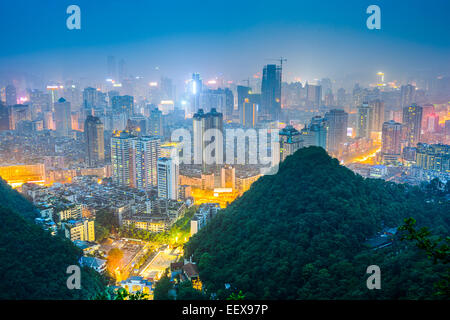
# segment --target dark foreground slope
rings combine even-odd
[[[35,300],[46,299],[87,299],[92,297],[99,291],[104,289],[103,279],[92,270],[83,269],[81,276],[81,290],[68,290],[66,283],[68,276],[66,272],[68,266],[76,264],[81,254],[80,250],[68,240],[58,237],[54,237],[33,223],[32,218],[35,210],[32,204],[15,191],[10,188],[0,178],[0,299],[31,299]]]
[[[401,225],[404,218],[413,216],[419,226],[429,226],[436,234],[449,234],[449,204],[444,202],[439,203],[427,201],[427,195],[416,188],[370,179],[365,179],[340,165],[337,160],[329,157],[322,148],[310,147],[298,151],[281,164],[278,174],[271,176],[264,176],[252,185],[251,189],[233,203],[190,240],[186,247],[186,255],[198,263],[201,278],[208,292],[216,292],[222,299],[230,294],[224,284],[230,284],[233,290],[242,290],[248,299],[365,299],[369,298],[398,299],[433,298],[433,284],[445,266],[432,264],[421,251],[417,250],[411,243],[407,244],[397,239],[392,246],[374,251],[368,248],[364,241],[386,227],[395,227]],[[366,286],[366,268],[373,264],[381,266],[382,290],[368,290]]]

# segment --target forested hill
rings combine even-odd
[[[66,283],[67,279],[71,274],[66,274],[67,266],[77,264],[81,251],[68,240],[58,236],[51,236],[49,232],[43,230],[33,222],[34,213],[35,209],[32,204],[0,179],[0,295],[0,299],[17,299],[21,300],[28,299],[38,300],[47,299],[88,299],[94,297],[96,293],[104,289],[103,279],[94,270],[82,269],[80,290],[68,290]]]
[[[390,183],[377,179],[365,179],[339,164],[337,160],[330,158],[321,147],[302,148],[282,163],[276,175],[262,177],[241,197],[224,210],[186,244],[185,255],[198,263],[201,278],[208,292],[216,292],[220,298],[229,296],[224,284],[230,284],[233,290],[242,290],[247,299],[364,299],[433,298],[433,286],[443,265],[433,265],[426,255],[411,244],[396,239],[391,246],[377,250],[369,249],[365,241],[384,228],[401,226],[404,218],[415,217],[418,226],[428,226],[436,234],[449,234],[449,203],[444,201],[430,201],[429,196],[418,188]],[[382,277],[382,290],[368,290],[366,286],[367,266],[380,265]]]

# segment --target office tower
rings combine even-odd
[[[160,84],[161,96],[162,100],[175,100],[175,89],[172,81],[173,80],[166,77],[161,77]]]
[[[103,163],[105,158],[104,149],[104,126],[98,117],[94,117],[89,115],[85,121],[84,128],[85,138],[86,142],[87,156],[87,161],[88,165],[92,167],[104,164]]]
[[[365,102],[359,107],[358,108],[358,114],[357,131],[356,135],[361,138],[365,138],[369,139],[371,135],[373,119],[373,108],[371,108],[367,102]]]
[[[71,115],[70,102],[66,101],[64,98],[60,98],[54,105],[55,113],[55,128],[58,135],[63,136],[69,136],[71,131]]]
[[[121,83],[126,77],[126,63],[124,59],[121,59],[118,64],[118,78]]]
[[[319,116],[316,116],[311,119],[310,124],[301,130],[301,133],[304,147],[313,146],[317,146],[321,147],[327,151],[327,124],[326,119]]]
[[[425,131],[427,127],[428,123],[428,117],[436,112],[433,104],[426,104],[422,106],[422,121],[421,125],[422,131]]]
[[[221,168],[221,187],[224,188],[230,188],[235,189],[236,185],[236,175],[235,168],[229,165],[226,165]]]
[[[115,113],[122,113],[122,112],[126,114],[128,118],[132,117],[134,113],[134,100],[132,96],[124,95],[126,96],[116,96],[112,97],[111,101],[112,103],[112,108]]]
[[[190,108],[188,113],[192,115],[198,111],[201,107],[200,108],[201,104],[200,98],[203,91],[203,86],[202,81],[200,77],[200,74],[196,73],[192,74],[192,78],[189,82],[188,87],[188,92],[190,99]]]
[[[206,170],[206,160],[214,156],[218,164],[223,162],[223,117],[222,113],[218,113],[214,108],[208,113],[204,113],[201,108],[193,117],[193,141],[194,159],[194,163],[199,164],[203,164],[203,169]],[[214,153],[210,154],[206,154],[206,146],[210,144],[214,144]],[[212,132],[211,140],[204,138],[204,135],[210,130],[216,130]],[[222,141],[219,139],[222,138]]]
[[[160,138],[156,136],[143,136],[133,141],[133,142],[136,170],[136,188],[143,190],[148,190],[152,188],[157,186],[157,163],[160,156]]]
[[[6,131],[10,129],[9,122],[9,108],[6,106],[0,101],[0,131]]]
[[[83,90],[83,104],[84,108],[88,109],[98,107],[102,105],[102,101],[101,92],[96,89],[97,88],[88,87]]]
[[[301,133],[290,125],[289,125],[279,131],[280,151],[280,160],[283,161],[290,155],[294,154],[295,152],[303,146],[303,141]]]
[[[116,64],[115,57],[113,56],[108,56],[107,59],[107,77],[110,79],[116,80]]]
[[[346,104],[346,93],[345,89],[341,88],[337,90],[337,105],[341,107],[344,107]]]
[[[9,122],[9,129],[11,130],[15,130],[16,128],[17,123],[21,121],[30,121],[31,119],[31,113],[30,109],[28,105],[16,104],[17,105],[12,105],[8,106]]]
[[[156,108],[151,111],[149,119],[149,128],[148,133],[151,135],[158,136],[162,138],[164,136],[163,127],[163,119],[162,112],[157,108]]]
[[[408,84],[409,85],[402,85],[401,88],[401,108],[406,107],[416,102],[416,87],[412,85]]]
[[[225,110],[223,110],[224,118],[225,121],[230,122],[231,122],[233,118],[234,104],[234,96],[233,91],[228,88],[226,88],[224,89],[226,98],[225,106]]]
[[[384,122],[382,128],[382,146],[381,153],[382,161],[386,163],[399,160],[401,153],[402,127],[403,127],[401,123],[398,123],[392,120],[388,121],[389,122]]]
[[[208,112],[212,109],[214,108],[219,112],[223,113],[223,112],[226,108],[226,96],[224,90],[220,89],[213,90],[211,89],[205,89],[201,94],[200,102],[200,106],[203,110],[204,112]]]
[[[421,129],[422,115],[422,107],[415,104],[410,105],[412,106],[407,106],[403,108],[403,125],[405,126],[407,143],[409,147],[415,147],[420,140]]]
[[[333,109],[325,114],[325,118],[328,126],[327,133],[328,137],[327,138],[327,151],[332,154],[337,155],[342,150],[342,146],[346,141],[348,122],[348,114],[344,110],[338,109]]]
[[[450,170],[450,145],[436,144],[431,145],[422,143],[418,143],[416,150],[416,166],[422,169],[427,170],[431,170],[439,172],[444,172],[448,173]]]
[[[258,112],[260,108],[261,98],[261,94],[252,93],[249,87],[239,86],[237,87],[238,95],[238,107],[240,124],[246,128],[254,128],[258,120]]]
[[[16,88],[12,85],[7,85],[5,88],[5,94],[6,106],[10,106],[18,104],[17,103],[17,99]]]
[[[112,174],[112,179],[114,183],[125,186],[135,187],[135,169],[134,156],[133,143],[138,138],[126,132],[122,132],[118,135],[112,136],[111,141],[111,152]]]
[[[372,121],[371,129],[372,131],[381,132],[384,121],[384,102],[378,99],[370,102],[369,103],[369,107],[373,109],[372,112],[372,117],[371,121]]]
[[[178,165],[174,159],[168,158],[163,157],[158,159],[157,165],[158,169],[157,177],[158,181],[158,197],[164,199],[178,200],[178,183],[179,170]]]
[[[307,83],[306,86],[306,91],[307,97],[306,95],[306,100],[315,107],[319,107],[321,103],[322,91],[322,87],[319,85],[311,85]]]
[[[281,87],[282,71],[280,66],[274,65],[266,65],[263,69],[262,83],[261,88],[261,110],[260,114],[262,119],[271,120],[275,121],[280,119],[281,109]]]

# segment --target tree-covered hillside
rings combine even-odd
[[[28,299],[38,300],[47,299],[88,299],[93,297],[105,287],[103,278],[94,271],[87,268],[82,269],[81,278],[81,289],[68,290],[66,283],[67,279],[71,274],[66,274],[67,266],[76,265],[82,252],[68,240],[57,236],[51,236],[49,232],[45,231],[31,221],[35,210],[32,204],[11,188],[1,181],[0,187],[0,299],[17,299],[21,300]]]
[[[375,251],[364,242],[386,227],[399,227],[407,217],[415,217],[418,226],[427,226],[435,234],[448,235],[450,222],[449,204],[444,197],[432,196],[416,187],[391,183],[376,179],[365,179],[339,164],[337,160],[329,157],[323,149],[316,147],[302,148],[282,163],[276,175],[262,177],[252,185],[251,189],[224,210],[186,244],[185,255],[198,263],[201,278],[208,293],[217,293],[219,298],[228,297],[231,290],[242,290],[247,299],[398,299],[435,298],[433,285],[447,266],[440,264],[435,264],[411,243],[399,240],[397,235],[393,245]],[[369,265],[378,265],[381,269],[381,290],[368,290],[366,286],[366,270]],[[231,289],[225,289],[225,284],[230,284]]]

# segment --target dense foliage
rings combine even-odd
[[[281,163],[278,174],[264,176],[252,185],[251,189],[224,210],[185,245],[185,255],[198,263],[201,279],[208,293],[216,293],[219,298],[224,299],[230,295],[230,290],[241,290],[247,299],[403,299],[436,298],[433,285],[447,268],[443,263],[433,263],[424,253],[411,243],[399,241],[398,236],[391,246],[376,250],[369,248],[364,242],[385,227],[399,227],[407,217],[414,217],[419,226],[427,226],[435,235],[450,235],[450,209],[446,192],[428,192],[416,187],[395,184],[378,179],[365,179],[339,164],[337,160],[329,157],[323,149],[315,147],[301,149]],[[369,265],[378,265],[381,269],[381,290],[369,290],[366,286],[366,270]]]
[[[0,274],[0,299],[17,299],[21,300],[28,299],[88,299],[94,296],[99,291],[104,290],[104,279],[93,270],[86,268],[81,269],[81,289],[68,290],[66,282],[70,274],[66,273],[68,266],[77,264],[81,251],[68,240],[57,236],[53,236],[36,225],[32,221],[35,209],[32,204],[15,191],[10,188],[2,181],[0,185]]]

